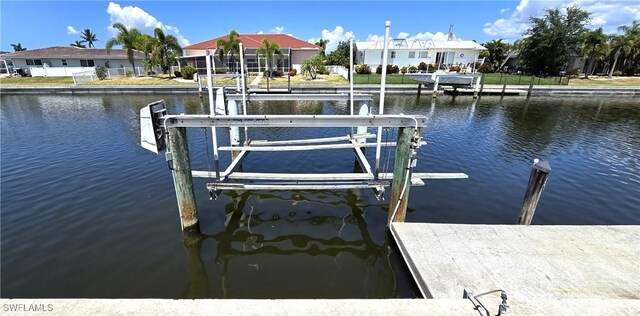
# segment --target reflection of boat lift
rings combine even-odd
[[[215,101],[212,80],[206,80],[210,105],[210,115],[167,115],[163,101],[154,102],[141,110],[141,142],[143,147],[157,153],[167,148],[166,157],[173,174],[174,182],[183,230],[199,229],[192,177],[214,178],[214,182],[206,183],[213,199],[223,190],[325,190],[370,188],[375,191],[376,197],[381,198],[386,187],[392,186],[389,220],[403,221],[406,212],[409,187],[413,185],[424,185],[423,179],[447,179],[468,178],[464,173],[411,173],[417,162],[417,149],[424,144],[421,137],[426,118],[420,115],[384,115],[385,75],[387,69],[383,68],[379,110],[379,115],[371,115],[368,108],[373,96],[353,93],[351,80],[351,94],[246,94],[246,82],[241,83],[241,94],[225,94],[223,89],[217,89]],[[300,151],[330,149],[352,149],[363,172],[359,173],[257,173],[237,171],[243,160],[253,151]],[[294,100],[350,101],[350,115],[248,115],[247,110],[247,101]],[[338,137],[273,141],[250,139],[248,130],[254,127],[343,127],[352,128],[352,134]],[[191,171],[186,131],[187,127],[210,128],[213,146],[214,171]],[[396,146],[393,173],[385,172],[381,166],[381,147]],[[230,147],[218,146],[216,128],[230,128]],[[220,168],[218,151],[231,151],[234,159],[224,171]],[[382,141],[383,128],[398,128],[398,142]],[[375,165],[370,164],[362,149],[368,147],[375,147]],[[211,78],[211,54],[207,51],[207,77]],[[243,49],[240,45],[241,73],[238,78],[244,78]],[[359,116],[354,114],[354,102],[360,102]],[[370,127],[378,128],[377,134],[371,134],[366,131]],[[244,127],[244,140],[240,143],[240,127]],[[377,138],[376,143],[366,143],[367,138]],[[383,53],[385,61],[388,53],[386,47]],[[384,36],[388,38],[388,24]],[[251,182],[232,182],[230,180]]]

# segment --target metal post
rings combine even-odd
[[[530,225],[536,210],[537,205],[551,169],[548,162],[535,159],[532,168],[520,215],[516,224],[525,225]]]
[[[392,222],[404,222],[406,216],[411,178],[412,160],[415,156],[415,151],[412,147],[412,143],[419,140],[414,139],[414,132],[420,133],[420,128],[416,131],[415,127],[400,127],[398,131],[398,138],[395,157],[393,176],[392,189],[389,208],[388,224]]]
[[[389,37],[390,21],[386,21],[385,24],[384,47],[383,48],[383,64],[381,77],[380,96],[379,113],[380,115],[384,114],[385,82],[386,84],[386,68],[388,53],[388,45]],[[377,133],[377,137],[375,169],[375,177],[377,180],[379,175],[380,159],[381,145],[382,131],[382,127],[379,127]]]
[[[350,66],[349,71],[350,91],[350,115],[354,115],[354,111],[353,88],[353,73],[354,69],[353,58],[353,36],[351,36],[350,39]]]
[[[209,100],[210,110],[210,115],[215,116],[215,107],[213,93],[212,72],[212,57],[209,50],[206,50],[206,56],[207,78],[207,84]],[[214,163],[216,174],[216,179],[220,181],[220,172],[218,152],[217,139],[216,128],[211,126],[212,140],[213,149],[214,157]]]
[[[193,187],[192,176],[189,154],[186,127],[167,127],[168,137],[168,142],[170,150],[173,164],[172,171],[176,196],[181,220],[181,226],[183,231],[199,231],[198,215],[195,196]]]
[[[239,43],[240,56],[241,60],[240,62],[241,68],[241,75],[244,79],[244,56],[243,47],[242,43]],[[246,98],[246,93],[245,89],[244,80],[243,79],[242,89],[243,115],[247,115]],[[245,142],[248,141],[248,132],[247,127],[244,127],[245,141]]]

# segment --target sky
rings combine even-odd
[[[356,41],[376,40],[383,37],[385,20],[391,21],[390,34],[391,38],[428,39],[445,39],[450,26],[456,40],[474,40],[481,43],[494,39],[502,39],[512,42],[520,37],[527,28],[529,16],[541,16],[546,8],[565,7],[573,3],[592,13],[590,28],[604,27],[605,33],[615,33],[618,26],[631,24],[633,20],[640,20],[640,1],[620,0],[560,0],[552,1],[530,0],[508,1],[417,1],[405,2],[383,1],[357,1],[353,2],[331,1],[236,1],[232,2],[214,1],[22,1],[0,0],[0,51],[13,51],[11,44],[19,43],[28,49],[56,46],[67,46],[80,38],[79,32],[87,27],[97,34],[96,48],[103,48],[106,41],[115,35],[110,25],[117,21],[129,27],[135,27],[148,34],[153,34],[154,27],[161,27],[168,34],[175,35],[183,46],[193,44],[227,34],[232,30],[243,33],[285,33],[306,41],[314,42],[321,38],[329,40],[327,51],[333,51],[339,42],[353,36]]]

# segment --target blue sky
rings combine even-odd
[[[340,40],[344,40],[353,34],[358,41],[375,39],[383,35],[385,20],[391,20],[391,36],[423,39],[444,37],[451,23],[456,39],[475,40],[481,43],[492,39],[503,38],[512,41],[518,38],[526,28],[528,17],[540,15],[545,8],[565,6],[570,3],[576,3],[592,13],[592,27],[604,26],[606,32],[615,32],[616,27],[640,18],[640,1],[614,0],[603,1],[583,0],[536,1],[532,0],[508,1],[462,1],[448,2],[426,1],[401,2],[381,1],[369,2],[365,1],[349,2],[327,1],[322,2],[302,1],[219,2],[205,1],[42,1],[11,1],[1,0],[0,5],[0,42],[2,51],[13,51],[10,44],[20,42],[22,46],[31,49],[59,45],[66,46],[81,38],[77,33],[88,27],[99,36],[95,47],[104,47],[104,42],[114,35],[109,27],[114,22],[121,22],[126,25],[136,27],[149,34],[158,26],[164,28],[166,32],[177,36],[182,44],[192,44],[226,34],[233,29],[241,33],[281,33],[290,34],[301,39],[313,41],[323,37],[331,41],[327,49],[332,50]]]

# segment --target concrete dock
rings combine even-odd
[[[411,223],[392,223],[391,231],[423,295],[428,298],[441,299],[462,298],[464,288],[476,294],[501,288],[507,292],[512,311],[517,314],[532,312],[532,307],[547,314],[592,314],[597,301],[611,309],[606,314],[615,309],[617,314],[640,314],[640,226],[532,226],[510,225],[458,225]],[[498,294],[480,299],[496,310],[500,302]],[[566,310],[567,306],[572,306],[573,310]]]

